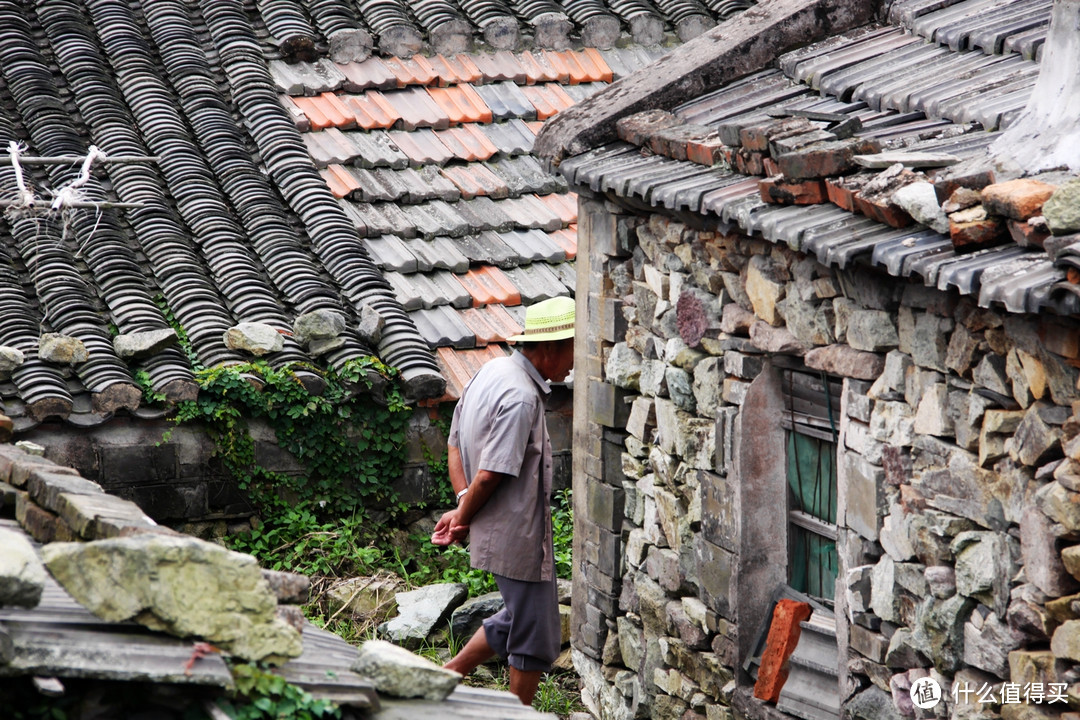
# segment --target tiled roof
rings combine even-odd
[[[742,130],[788,115],[807,117],[817,133],[857,117],[860,137],[878,139],[886,149],[950,154],[962,160],[984,157],[988,146],[1025,106],[1038,74],[1038,61],[1048,25],[1051,0],[934,2],[899,0],[891,5],[890,25],[860,29],[783,55],[775,69],[767,69],[688,101],[673,111],[686,136],[670,133],[643,150],[627,138],[563,161],[559,171],[575,186],[642,200],[661,210],[694,212],[725,229],[732,227],[816,256],[823,263],[844,267],[857,261],[873,264],[894,275],[919,278],[928,285],[974,296],[981,306],[999,305],[1012,312],[1037,312],[1045,308],[1069,314],[1080,310],[1077,294],[1053,289],[1066,275],[1064,256],[1055,265],[1054,250],[1008,242],[973,252],[957,251],[949,237],[917,224],[898,228],[831,204],[783,205],[763,202],[759,176],[777,172],[738,165]],[[736,169],[695,156],[686,139],[711,134],[715,148],[723,144]],[[877,170],[857,173],[851,183],[875,177]]]
[[[8,211],[0,221],[0,344],[22,350],[27,361],[0,379],[0,410],[25,431],[46,420],[92,427],[119,411],[152,417],[160,412],[141,406],[140,372],[152,388],[177,400],[195,393],[191,360],[176,346],[141,360],[122,359],[113,348],[114,335],[167,329],[173,319],[185,328],[199,363],[212,365],[249,359],[222,342],[223,331],[244,320],[265,323],[281,331],[285,349],[267,357],[276,365],[300,361],[331,367],[373,352],[402,370],[415,398],[456,397],[464,380],[434,349],[483,347],[513,333],[513,312],[490,310],[572,292],[577,204],[561,179],[548,174],[530,154],[540,122],[666,52],[640,43],[685,39],[749,5],[742,0],[702,4],[694,0],[573,0],[550,2],[361,0],[357,2],[277,0],[244,4],[202,0],[161,0],[139,4],[110,0],[62,0],[26,4],[1,0],[0,16],[0,153],[17,140],[23,157],[86,157],[92,144],[105,154],[79,188],[78,202],[113,204],[49,214],[42,206],[80,174],[80,163],[0,165],[0,194]],[[295,317],[317,309],[343,313],[349,321],[344,345],[316,359],[289,334]],[[90,359],[74,366],[45,361],[38,356],[39,337],[49,331],[82,340]],[[353,328],[364,306],[374,307],[386,320],[381,339],[371,348]],[[32,211],[7,206],[24,198],[19,181],[40,200]]]

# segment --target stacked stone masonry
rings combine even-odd
[[[837,579],[833,608],[838,646],[837,689],[845,717],[1056,718],[1080,708],[1080,366],[1080,326],[1073,318],[1010,314],[976,306],[970,299],[861,268],[833,269],[786,248],[743,236],[701,229],[582,195],[579,210],[578,310],[590,318],[578,340],[574,420],[575,550],[573,649],[588,708],[601,720],[776,717],[776,709],[752,698],[753,678],[743,670],[781,585],[787,583],[786,490],[779,368],[801,366],[843,383],[837,431]],[[908,693],[912,683],[926,676],[940,683],[945,698],[932,711],[915,708]]]

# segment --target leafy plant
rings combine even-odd
[[[586,710],[581,700],[576,674],[569,673],[549,672],[543,677],[533,701],[533,707],[540,712],[554,713],[563,719],[573,713]]]
[[[301,688],[289,683],[283,678],[260,668],[254,664],[238,664],[231,667],[236,689],[236,697],[232,700],[217,700],[217,706],[234,720],[311,720],[322,718],[342,718],[340,708],[327,700],[317,699]]]
[[[393,508],[397,498],[392,483],[400,476],[409,411],[396,381],[397,372],[371,357],[348,361],[341,370],[321,372],[325,388],[314,396],[295,375],[296,365],[276,369],[263,361],[201,369],[195,374],[202,390],[197,400],[178,403],[174,419],[177,424],[198,423],[204,426],[215,444],[216,453],[257,505],[270,510],[287,506],[285,498],[313,503],[319,508],[332,507],[334,511],[348,516],[366,505]],[[304,464],[305,474],[299,477],[273,472],[256,464],[254,441],[248,430],[249,419],[264,419],[276,433],[277,443]],[[369,394],[353,392],[358,387],[370,390],[377,381],[384,386],[385,404],[377,403]]]
[[[554,492],[552,512],[554,555],[556,576],[565,579],[571,579],[572,575],[573,513],[572,488]]]

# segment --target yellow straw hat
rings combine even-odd
[[[555,297],[530,306],[526,309],[524,333],[507,338],[510,342],[531,342],[554,341],[574,337],[575,309],[575,300],[568,297]]]

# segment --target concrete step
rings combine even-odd
[[[840,716],[840,698],[838,677],[834,674],[820,672],[813,668],[793,662],[790,667],[790,673],[779,696],[777,709],[805,720],[837,720]]]

